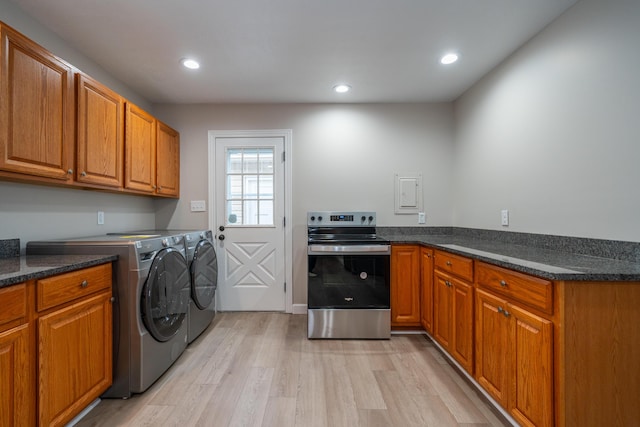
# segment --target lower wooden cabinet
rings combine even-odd
[[[434,317],[433,336],[458,362],[468,373],[473,373],[473,286],[440,271],[436,270],[434,276]]]
[[[39,414],[40,425],[52,426],[65,424],[98,397],[109,387],[112,381],[112,358],[111,345],[112,339],[111,292],[104,292],[38,318],[39,342],[38,353],[39,369],[38,380]]]
[[[28,426],[35,425],[35,396],[34,389],[35,384],[33,380],[34,370],[30,348],[32,337],[30,324],[24,324],[0,333],[0,426]]]
[[[420,263],[421,279],[421,323],[424,329],[429,333],[433,333],[433,267],[433,250],[425,247],[421,247],[420,250],[421,259]]]
[[[421,326],[420,295],[420,246],[414,245],[393,245],[391,252],[391,324],[393,326]]]
[[[0,389],[0,427],[58,426],[65,425],[107,389],[112,384],[112,267],[109,263],[0,289]]]
[[[29,322],[28,300],[29,290],[27,283],[23,283],[0,289],[0,426],[31,426],[36,425],[35,410],[36,406],[35,389],[35,365],[34,352],[35,340],[33,324]]]
[[[523,426],[552,426],[554,422],[553,401],[553,326],[552,322],[510,303],[506,300],[481,290],[476,290],[476,354],[475,377],[480,385]]]

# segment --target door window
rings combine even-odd
[[[226,153],[226,204],[225,221],[227,226],[274,226],[274,148],[244,148],[227,148]]]

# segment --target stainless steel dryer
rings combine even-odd
[[[116,299],[114,306],[114,384],[104,393],[103,397],[128,398],[134,393],[144,392],[177,360],[187,346],[187,314],[190,298],[190,276],[187,262],[183,235],[169,236],[130,234],[121,234],[52,241],[28,242],[26,254],[113,254],[118,255],[114,280],[114,295]]]

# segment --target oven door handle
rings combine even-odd
[[[390,245],[382,245],[376,244],[378,245],[308,245],[308,255],[324,255],[340,253],[347,253],[353,255],[368,255],[372,254],[383,255],[388,255],[391,253],[391,249]]]

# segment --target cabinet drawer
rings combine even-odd
[[[37,310],[42,311],[58,305],[63,304],[94,293],[98,291],[112,286],[111,264],[109,263],[39,280],[37,283]]]
[[[436,268],[454,275],[468,281],[473,281],[473,260],[460,256],[440,251],[435,251],[434,257],[435,263],[435,268]]]
[[[21,284],[15,285],[0,289],[0,331],[4,330],[5,325],[11,322],[19,321],[21,319],[26,319],[27,311],[27,299],[26,284],[22,283]]]
[[[552,315],[553,309],[553,285],[550,281],[516,272],[488,264],[478,262],[476,269],[478,285],[482,287],[548,313]]]

